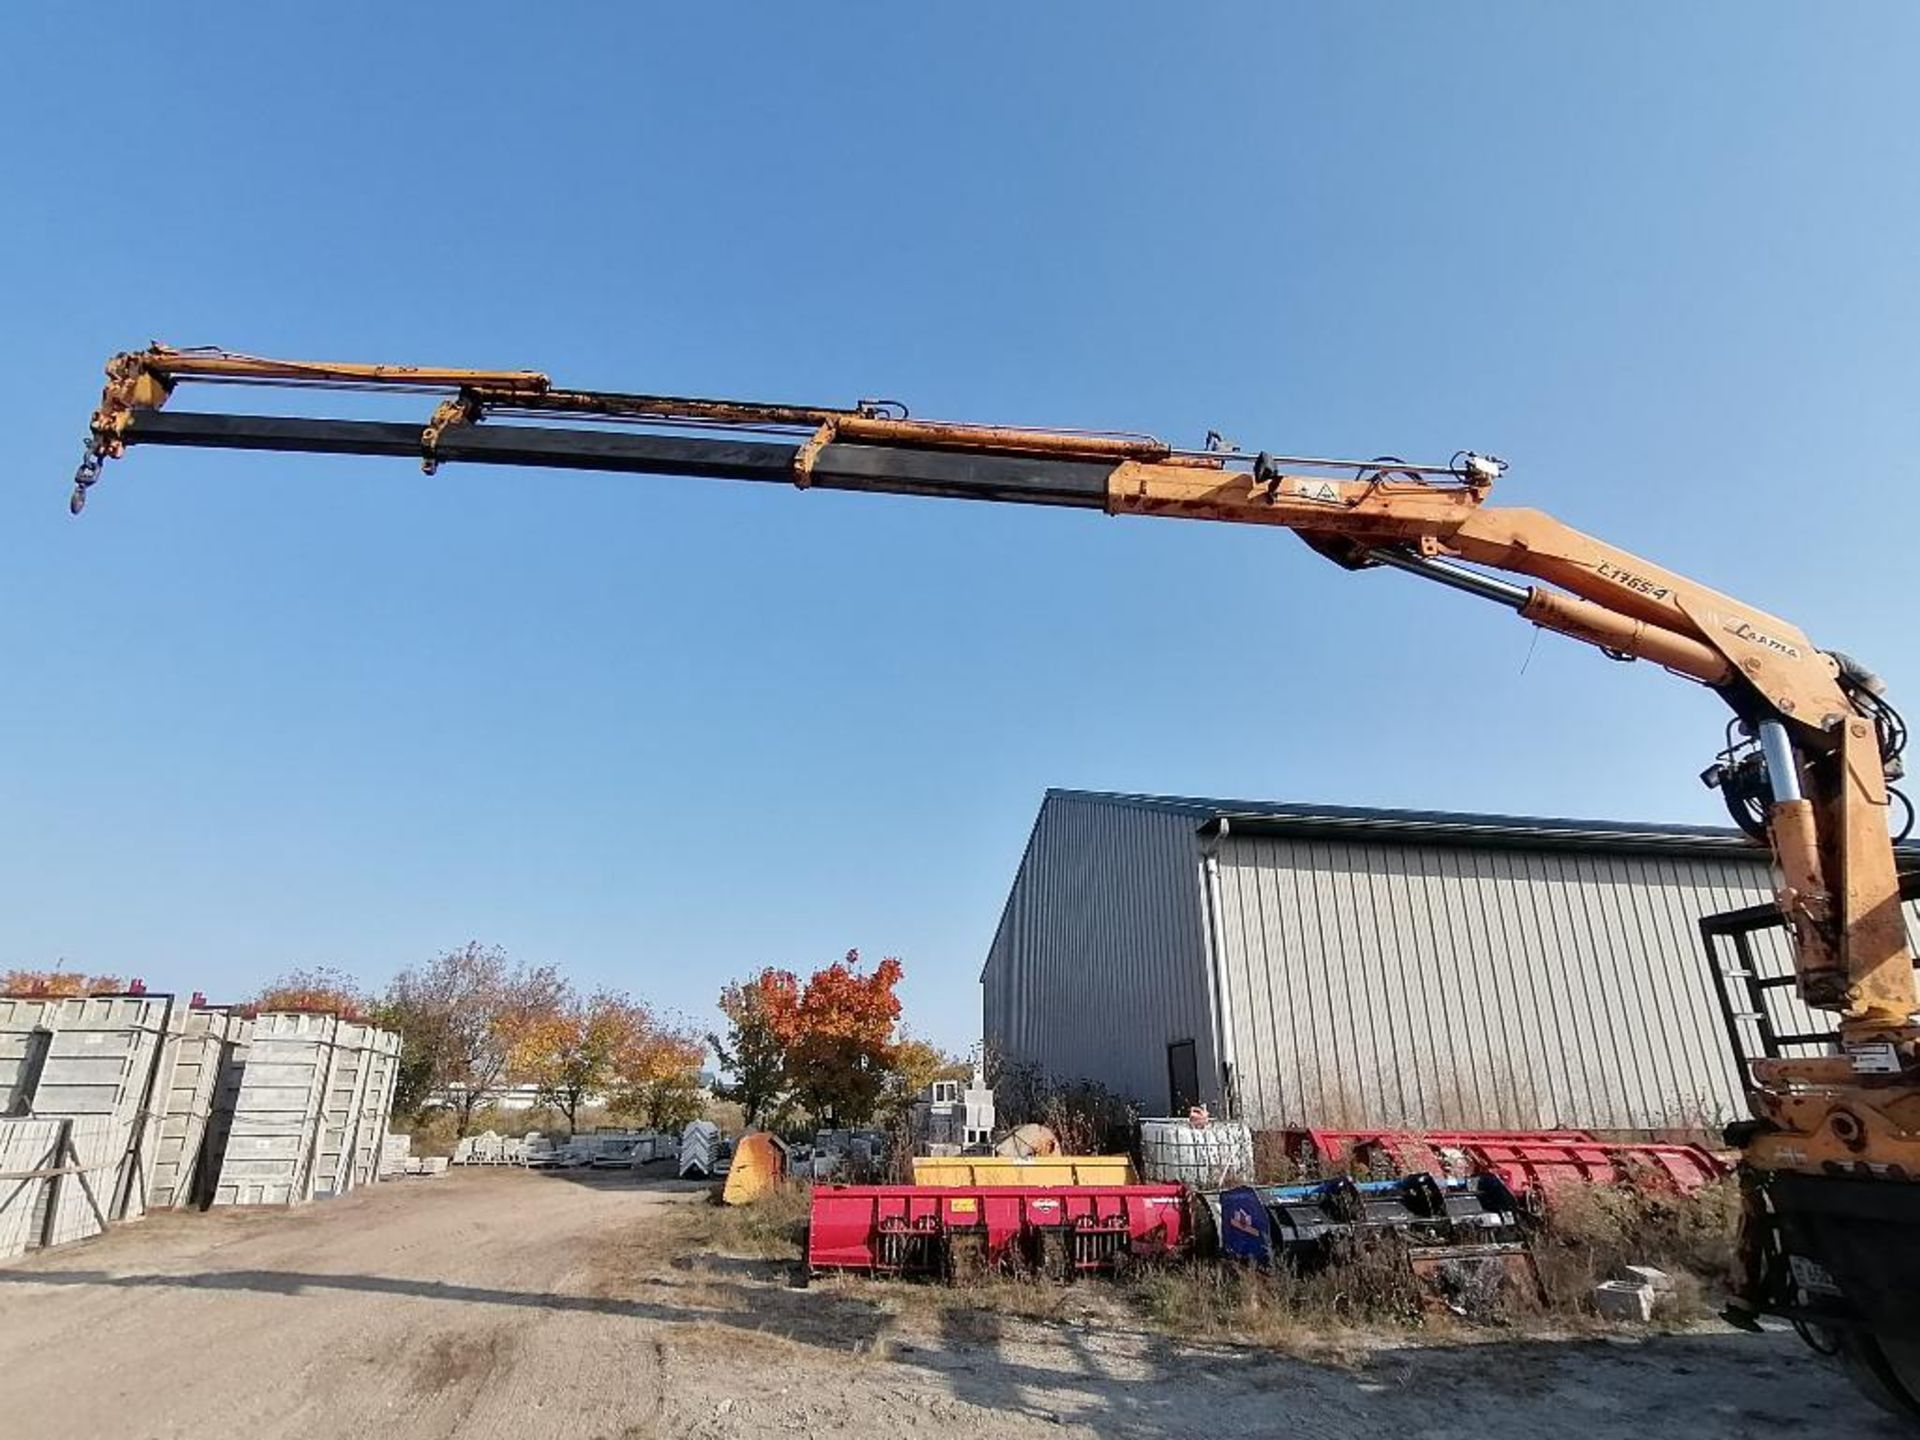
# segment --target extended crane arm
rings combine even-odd
[[[1875,681],[1848,660],[1820,651],[1792,625],[1532,511],[1486,504],[1501,463],[1468,453],[1445,465],[1252,455],[1217,447],[1184,451],[1152,437],[920,421],[889,401],[822,407],[560,389],[545,374],[283,361],[158,347],[114,358],[73,497],[78,511],[104,460],[140,444],[415,457],[428,469],[453,461],[780,481],[814,487],[1058,505],[1286,528],[1348,568],[1386,564],[1503,603],[1526,619],[1625,659],[1643,658],[1717,690],[1748,726],[1752,739],[1711,772],[1771,841],[1780,870],[1780,900],[1796,931],[1800,991],[1810,1003],[1840,1012],[1850,1036],[1893,1036],[1910,1048],[1914,991],[1887,822],[1887,770],[1899,748]],[[441,397],[426,424],[163,410],[178,385],[191,382],[415,392]],[[1528,576],[1544,584],[1517,586],[1473,566]]]
[[[1216,443],[1185,451],[1151,437],[925,422],[884,401],[824,408],[559,389],[544,374],[288,362],[159,347],[114,358],[72,497],[77,513],[106,460],[139,444],[410,457],[430,472],[447,461],[785,482],[799,486],[1031,503],[1282,527],[1349,569],[1387,565],[1488,599],[1621,659],[1645,659],[1714,689],[1734,710],[1741,733],[1702,777],[1722,790],[1737,821],[1773,847],[1780,912],[1791,928],[1799,996],[1839,1015],[1839,1055],[1753,1059],[1746,1077],[1752,1118],[1726,1131],[1743,1150],[1742,1278],[1735,1316],[1748,1325],[1761,1309],[1838,1329],[1835,1344],[1875,1378],[1869,1390],[1920,1411],[1920,1324],[1912,1300],[1920,1279],[1920,1033],[1887,813],[1906,732],[1871,673],[1838,652],[1822,652],[1788,623],[1531,511],[1486,504],[1501,463],[1467,453],[1444,465],[1242,454]],[[439,399],[425,424],[303,416],[184,412],[162,407],[185,382],[421,392]]]

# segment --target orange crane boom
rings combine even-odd
[[[1733,709],[1741,735],[1706,772],[1743,825],[1773,849],[1779,907],[1793,935],[1798,992],[1807,1003],[1840,1016],[1840,1056],[1756,1064],[1752,1120],[1735,1129],[1751,1188],[1747,1296],[1753,1307],[1813,1316],[1803,1289],[1785,1281],[1777,1218],[1783,1205],[1821,1207],[1856,1180],[1920,1216],[1920,1030],[1889,815],[1906,732],[1876,676],[1841,652],[1821,650],[1793,624],[1531,510],[1487,503],[1503,463],[1467,452],[1442,465],[1243,453],[1217,443],[1185,450],[1153,437],[918,420],[892,402],[804,406],[557,388],[544,373],[280,361],[159,346],[114,357],[72,496],[77,514],[105,461],[141,444],[411,457],[429,471],[449,461],[784,482],[799,486],[1096,508],[1110,512],[1282,527],[1346,568],[1392,567],[1505,606],[1521,618],[1626,660],[1643,659],[1712,689]],[[439,403],[421,423],[187,412],[167,407],[177,388],[189,383],[422,392]],[[1884,1298],[1888,1278],[1843,1273],[1846,1312],[1819,1311],[1835,1327],[1864,1326],[1874,1365],[1901,1365],[1896,1384],[1920,1408],[1920,1314]],[[1900,1273],[1909,1293],[1920,1283],[1919,1260]],[[1789,1203],[1777,1177],[1799,1177]]]

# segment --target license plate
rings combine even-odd
[[[1840,1288],[1831,1273],[1819,1263],[1798,1255],[1788,1255],[1791,1272],[1798,1286],[1805,1291],[1837,1296],[1841,1294]]]

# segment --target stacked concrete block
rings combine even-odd
[[[257,1016],[234,1103],[212,1201],[215,1206],[298,1203],[313,1198],[317,1152],[320,1146],[324,1103],[330,1087],[334,1038],[340,1021],[334,1015],[264,1014]]]
[[[0,1260],[12,1258],[30,1249],[67,1243],[99,1234],[110,1221],[111,1184],[124,1159],[125,1127],[104,1114],[58,1118],[0,1117]]]
[[[65,1157],[71,1169],[43,1191],[44,1244],[56,1246],[99,1235],[113,1219],[138,1218],[115,1213],[111,1194],[102,1183],[122,1172],[126,1160],[127,1128],[113,1117],[102,1115],[79,1115],[66,1120],[67,1142]]]
[[[224,1052],[215,1078],[213,1108],[207,1123],[199,1188],[195,1200],[203,1208],[212,1205],[224,1163],[248,1059],[252,1049],[252,1025],[250,1020],[243,1034],[236,1036],[231,1047]]]
[[[1674,1287],[1671,1276],[1656,1267],[1637,1265],[1621,1266],[1618,1277],[1595,1286],[1592,1297],[1595,1308],[1605,1318],[1644,1324],[1651,1319],[1661,1299],[1672,1294]]]
[[[225,1133],[216,1141],[215,1121],[223,1072],[234,1076],[251,1034],[251,1020],[225,1007],[195,1007],[185,1011],[167,1037],[167,1055],[163,1060],[158,1132],[146,1200],[150,1209],[179,1209],[206,1203]]]
[[[365,1024],[341,1021],[334,1037],[334,1059],[326,1101],[319,1161],[316,1170],[316,1194],[339,1195],[377,1180],[380,1149],[385,1138],[398,1058],[399,1036]]]
[[[82,997],[0,996],[0,1258],[97,1234],[106,1223],[138,1219],[149,1210],[209,1204],[286,1204],[347,1191],[379,1179],[399,1061],[398,1035],[331,1015],[276,1013],[249,1019],[228,1008],[179,1004],[172,996],[136,994]]]
[[[48,1213],[56,1186],[65,1178],[60,1172],[68,1162],[69,1121],[18,1117],[0,1120],[0,1260],[11,1258],[48,1241]]]
[[[507,1136],[488,1130],[476,1135],[457,1139],[450,1163],[457,1166],[472,1165],[523,1165],[526,1161],[526,1143],[522,1138]]]
[[[162,1113],[156,1098],[165,1092],[166,1041],[179,1022],[172,996],[129,995],[76,997],[0,997],[0,1097],[10,1115],[87,1121],[69,1136],[89,1150],[89,1182],[109,1220],[134,1220],[144,1214],[160,1136]]]
[[[289,1205],[340,1194],[377,1179],[397,1071],[398,1037],[368,1025],[331,1015],[269,1011],[256,1017],[240,1074],[212,1201],[214,1205]]]

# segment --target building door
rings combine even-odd
[[[1167,1057],[1170,1099],[1169,1115],[1181,1115],[1201,1103],[1199,1087],[1195,1041],[1188,1039],[1168,1044]]]

